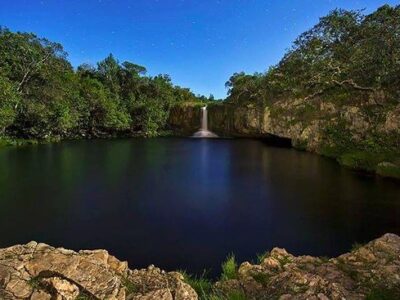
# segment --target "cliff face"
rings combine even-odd
[[[313,299],[317,300],[334,299],[391,299],[399,299],[400,293],[400,237],[393,234],[387,234],[382,237],[339,257],[330,259],[307,256],[293,256],[283,249],[275,248],[269,253],[263,256],[256,265],[245,261],[231,276],[213,284],[211,289],[206,294],[199,284],[177,272],[165,272],[153,266],[141,270],[129,269],[127,263],[120,261],[103,250],[84,250],[77,252],[61,248],[54,248],[45,244],[31,242],[25,245],[18,245],[0,250],[0,299],[61,300],[85,299],[180,300],[213,299],[217,300],[238,299]],[[188,283],[193,283],[194,290]]]
[[[167,122],[167,127],[171,130],[177,135],[190,136],[194,133],[200,128],[201,110],[201,106],[197,105],[182,105],[180,106],[176,106],[171,109]]]
[[[297,100],[280,101],[261,109],[251,105],[239,106],[227,103],[212,104],[208,106],[209,128],[220,136],[245,137],[264,137],[273,136],[290,139],[294,147],[337,159],[342,164],[352,168],[377,173],[386,176],[400,178],[400,104],[381,105],[372,99],[358,103],[353,102],[343,103],[324,101],[317,99],[309,100],[299,99]],[[171,111],[170,124],[181,133],[192,134],[200,124],[200,109],[193,107],[181,107]]]

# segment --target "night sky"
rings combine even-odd
[[[75,67],[82,63],[95,63],[112,52],[120,61],[129,60],[147,67],[150,75],[162,73],[170,74],[175,84],[191,88],[196,93],[207,95],[211,93],[218,97],[225,97],[226,91],[224,84],[234,72],[244,71],[252,73],[256,71],[263,72],[270,66],[276,64],[297,36],[318,22],[318,18],[325,15],[334,8],[357,9],[365,9],[368,13],[386,3],[396,5],[399,1],[368,0],[364,1],[346,0],[284,0],[278,1],[256,0],[109,0],[0,0],[0,25],[5,26],[14,31],[28,31],[61,43],[69,54],[69,59]]]

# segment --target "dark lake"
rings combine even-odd
[[[20,148],[4,148],[0,150],[0,248],[33,240],[77,250],[103,248],[122,260],[127,260],[132,269],[153,264],[168,270],[184,269],[197,274],[204,269],[211,269],[211,276],[219,272],[220,264],[229,253],[234,253],[239,261],[254,259],[257,254],[277,246],[286,248],[290,253],[326,256],[334,256],[349,250],[354,242],[362,243],[388,232],[400,234],[400,184],[394,181],[357,174],[340,166],[334,161],[311,154],[284,148],[272,147],[255,140],[238,140],[158,138],[154,139],[136,139],[77,141]]]

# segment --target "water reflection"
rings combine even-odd
[[[310,154],[289,149],[268,147],[258,141],[244,140],[146,139],[79,141],[34,147],[1,149],[0,154],[0,247],[35,240],[75,249],[92,248],[106,248],[122,259],[127,259],[133,267],[143,267],[152,263],[169,270],[181,268],[200,273],[204,268],[212,268],[215,274],[227,253],[234,252],[240,260],[251,259],[258,253],[276,246],[285,247],[294,254],[336,255],[348,249],[354,241],[363,242],[387,232],[400,233],[400,186],[392,181],[362,176],[342,168],[332,161]]]

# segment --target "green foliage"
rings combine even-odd
[[[201,300],[211,299],[212,296],[213,298],[212,288],[213,282],[212,284],[211,280],[206,277],[206,272],[204,272],[201,276],[197,276],[191,275],[184,271],[180,271],[180,272],[184,277],[184,281],[192,287],[196,292]]]
[[[388,176],[396,177],[398,161],[400,154],[400,138],[396,133],[390,134],[378,133],[370,132],[367,138],[357,140],[352,138],[352,134],[346,125],[343,120],[335,124],[330,124],[324,128],[324,134],[325,140],[318,152],[325,156],[337,159],[343,165],[353,169],[371,172],[379,171],[383,174],[387,173]],[[387,162],[384,164],[380,163]],[[391,176],[392,174],[396,176]]]
[[[279,262],[281,266],[282,267],[283,267],[287,264],[292,262],[289,256],[280,256],[282,257],[278,257],[277,259]]]
[[[254,280],[264,286],[265,286],[270,282],[271,276],[269,274],[263,273],[255,273],[257,274],[253,274],[252,276]]]
[[[41,278],[38,276],[34,277],[32,277],[28,282],[29,285],[35,290],[36,290],[40,289],[41,283]]]
[[[246,300],[246,294],[245,296],[244,292],[240,291],[230,291],[232,292],[228,293],[225,299],[226,300]]]
[[[14,85],[5,77],[0,74],[0,137],[4,133],[5,129],[13,123],[15,119],[16,115],[16,110],[15,108],[20,101],[19,96]]]
[[[261,264],[264,260],[266,258],[271,254],[269,253],[271,252],[267,251],[263,253],[260,253],[256,255],[257,257],[256,263],[259,264]]]
[[[126,278],[122,278],[121,282],[123,286],[124,286],[126,290],[126,294],[127,296],[131,294],[136,293],[139,291],[139,287],[128,279]]]
[[[178,103],[189,102],[195,103],[209,101],[206,97],[195,96],[190,90],[173,85],[168,75],[160,75],[152,77],[145,76],[146,69],[142,66],[129,62],[121,63],[111,54],[95,66],[83,64],[75,71],[66,59],[67,55],[60,44],[54,43],[30,33],[14,33],[4,28],[0,28],[0,136],[4,134],[16,137],[46,139],[50,137],[103,136],[126,135],[140,133],[149,136],[158,135],[165,127],[170,107]]]
[[[233,254],[230,254],[227,258],[225,262],[223,262],[221,266],[222,268],[221,280],[223,280],[236,279],[237,277],[238,265]]]
[[[326,99],[325,94],[331,100],[342,103],[356,99],[363,99],[367,101],[372,94],[376,102],[381,105],[386,101],[398,102],[400,94],[398,87],[400,83],[400,22],[400,6],[393,6],[385,5],[371,14],[365,15],[360,11],[350,11],[337,9],[321,19],[314,27],[300,35],[295,41],[293,46],[279,63],[263,74],[248,75],[244,73],[235,73],[226,84],[229,89],[228,101],[238,104],[245,104],[266,105],[277,100],[299,98],[312,99],[318,96],[322,99]]]
[[[33,145],[37,145],[38,143],[38,141],[37,140],[27,139],[13,139],[6,137],[2,138],[0,138],[0,149],[1,147],[12,146],[18,146]]]
[[[344,154],[338,159],[341,164],[352,169],[359,170],[363,170],[367,171],[372,172],[376,169],[376,167],[380,160],[374,153],[356,151],[358,152],[352,152]]]

